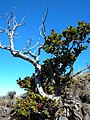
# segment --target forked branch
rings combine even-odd
[[[8,17],[7,23],[8,27],[7,29],[2,27],[0,27],[0,33],[4,33],[3,32],[7,34],[5,35],[7,35],[9,39],[9,43],[10,45],[9,46],[5,45],[2,45],[1,41],[0,44],[0,48],[3,49],[9,50],[14,57],[19,57],[31,63],[35,66],[37,65],[37,61],[36,60],[35,55],[30,52],[28,52],[34,59],[31,58],[25,54],[22,53],[24,52],[17,50],[15,50],[14,45],[14,41],[13,43],[14,38],[17,28],[23,25],[25,25],[24,19],[25,17],[22,19],[20,23],[17,23],[15,19],[14,13],[12,12],[11,11],[11,15],[12,16]]]
[[[35,81],[39,94],[43,96],[43,97],[47,97],[51,99],[58,99],[61,97],[56,97],[53,95],[49,95],[44,92],[40,79],[38,78],[38,74],[41,70],[41,66],[38,62],[38,58],[40,54],[41,51],[40,51],[43,47],[45,43],[46,39],[46,29],[45,24],[46,18],[48,14],[48,7],[44,17],[42,21],[42,24],[40,28],[39,27],[40,32],[40,36],[45,40],[43,44],[42,43],[41,45],[39,40],[35,45],[30,48],[29,47],[30,43],[27,43],[26,47],[21,51],[17,50],[15,50],[14,45],[14,41],[13,43],[14,38],[17,28],[25,24],[24,22],[24,18],[22,19],[20,23],[17,23],[15,19],[15,17],[13,13],[10,14],[12,15],[8,18],[7,22],[8,26],[8,29],[1,27],[0,28],[0,33],[1,33],[5,32],[7,35],[9,39],[9,44],[10,44],[9,46],[5,45],[2,45],[1,41],[0,43],[0,47],[1,49],[5,49],[11,52],[11,53],[14,57],[18,57],[23,59],[33,64],[35,68],[36,72],[37,71],[35,75]],[[32,54],[31,49],[36,48],[38,44],[39,45],[40,45],[36,50],[38,51],[38,55],[36,56],[33,52]],[[27,55],[29,54],[30,56]]]

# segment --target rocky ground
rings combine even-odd
[[[14,106],[16,102],[16,98],[11,99],[6,96],[7,97],[1,97],[0,100],[0,120],[10,120],[10,114],[13,109],[13,105]]]
[[[89,72],[82,74],[77,76],[77,77],[74,78],[74,84],[71,85],[67,87],[66,92],[66,96],[63,97],[65,97],[63,103],[63,107],[64,105],[65,109],[63,113],[59,118],[59,120],[90,120],[90,72]],[[5,99],[1,98],[3,99],[0,99],[0,120],[10,120],[10,113],[13,108],[12,107],[16,100],[15,99],[9,100],[8,98],[8,100],[4,98]]]
[[[68,117],[68,120],[90,120],[90,72],[89,72],[79,75],[75,78],[73,79],[75,80],[74,84],[73,84],[68,87],[67,86],[66,92],[66,96],[64,97],[66,97],[64,101],[64,107],[66,107],[66,110],[64,115],[67,119]]]

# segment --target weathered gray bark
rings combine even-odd
[[[33,54],[30,50],[37,46],[39,43],[40,45],[39,40],[34,46],[33,45],[30,49],[29,46],[28,42],[27,45],[22,51],[16,50],[15,50],[14,46],[14,42],[13,42],[17,28],[21,26],[25,25],[24,20],[24,18],[22,19],[20,23],[17,23],[14,16],[13,12],[11,12],[11,18],[10,16],[7,22],[8,28],[8,29],[1,27],[0,28],[0,33],[6,33],[7,37],[8,35],[9,43],[10,43],[9,46],[5,45],[2,45],[1,41],[0,44],[0,48],[3,49],[10,51],[11,53],[14,57],[18,57],[31,63],[35,68],[36,73],[35,74],[35,81],[37,88],[38,91],[40,95],[43,95],[41,96],[46,97],[52,99],[57,99],[57,100],[61,97],[56,97],[53,95],[49,95],[45,93],[42,87],[40,79],[38,77],[38,72],[41,71],[41,66],[38,61],[39,61],[40,52],[42,51],[40,51],[43,47],[44,43],[39,46],[38,49],[36,47],[36,51],[38,51],[38,53],[36,56],[34,52]],[[39,29],[40,33],[40,36],[43,37],[44,40],[46,40],[46,30],[45,23],[48,12],[48,9],[47,12],[45,14],[44,18],[42,20],[42,24]],[[12,27],[11,25],[12,23]]]

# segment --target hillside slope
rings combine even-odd
[[[81,74],[74,78],[75,80],[74,84],[73,84],[68,87],[67,86],[66,92],[66,96],[65,96],[66,98],[64,100],[64,105],[68,110],[67,114],[66,112],[68,120],[90,120],[90,72],[86,72],[88,73]]]

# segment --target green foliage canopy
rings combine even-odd
[[[49,34],[45,42],[44,47],[43,49],[48,53],[52,54],[54,56],[51,58],[47,58],[49,59],[45,60],[43,65],[42,66],[41,75],[40,75],[42,82],[42,84],[46,85],[47,88],[48,84],[51,89],[51,91],[57,95],[59,94],[61,93],[59,93],[62,88],[63,87],[67,85],[70,81],[72,76],[73,69],[73,65],[80,53],[81,55],[82,51],[86,50],[88,46],[87,45],[86,43],[90,43],[90,38],[87,37],[88,34],[89,36],[90,30],[90,23],[78,22],[78,26],[77,27],[69,26],[65,31],[64,29],[60,35],[53,30],[50,36]],[[59,87],[59,91],[55,92],[55,88]],[[50,89],[48,90],[50,91]],[[52,92],[48,92],[50,93]]]

